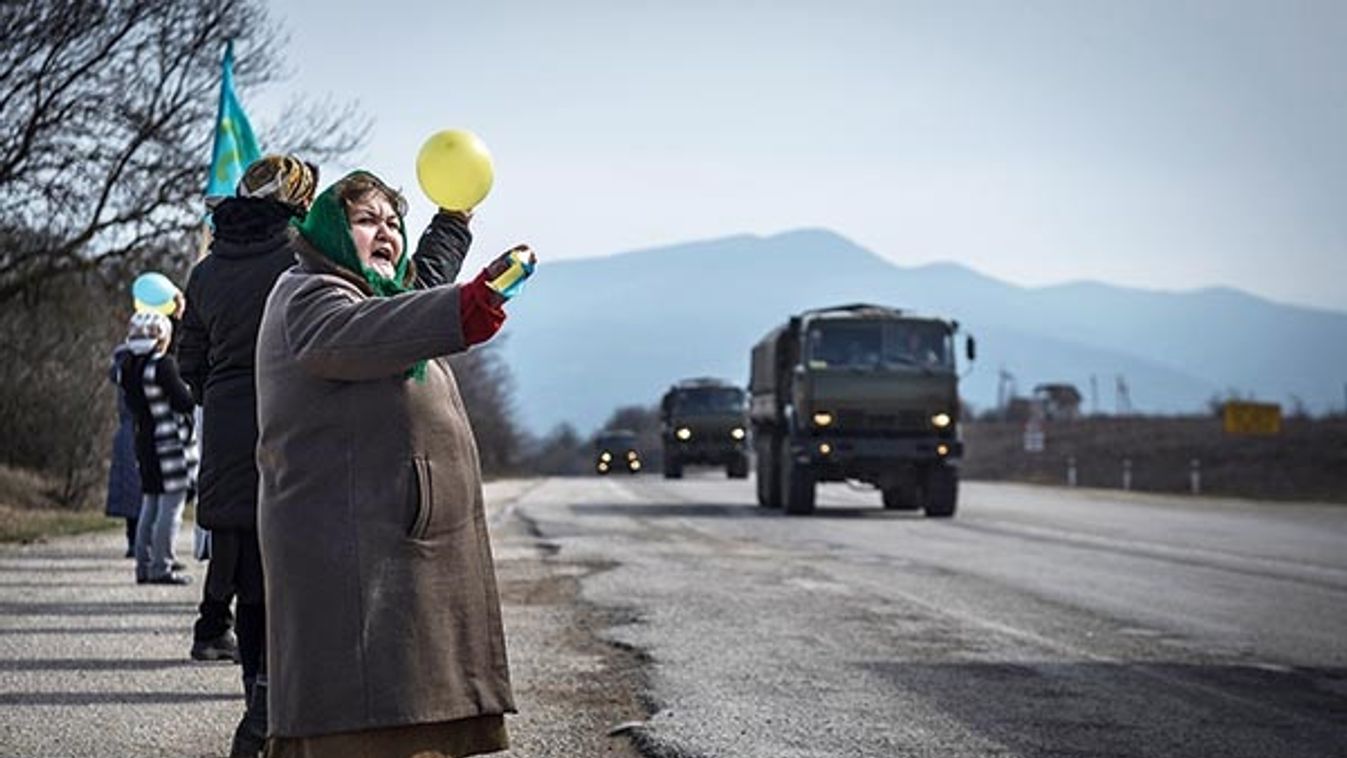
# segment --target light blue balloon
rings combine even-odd
[[[137,277],[133,283],[132,290],[133,297],[137,304],[143,304],[150,309],[160,311],[172,303],[179,290],[167,276],[157,272],[147,272]]]

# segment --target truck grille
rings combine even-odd
[[[860,410],[843,410],[836,414],[835,430],[841,432],[904,432],[923,431],[928,428],[927,414],[921,411],[913,411],[909,410],[877,413]]]

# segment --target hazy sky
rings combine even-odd
[[[272,0],[273,14],[291,33],[285,56],[295,74],[282,85],[244,99],[255,122],[275,117],[281,100],[297,91],[356,100],[376,120],[370,143],[356,162],[402,186],[413,201],[412,231],[417,234],[432,210],[415,183],[414,158],[424,137],[441,128],[471,128],[492,148],[497,187],[478,211],[473,265],[518,240],[531,242],[545,260],[589,256],[738,233],[768,234],[805,226],[830,228],[903,265],[949,260],[1022,285],[1090,279],[1166,290],[1230,285],[1280,301],[1347,310],[1347,1],[987,2],[642,2],[630,0],[439,2]],[[324,166],[330,179],[344,167]]]

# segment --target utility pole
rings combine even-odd
[[[1131,415],[1133,409],[1130,397],[1130,391],[1124,375],[1118,374],[1116,377],[1116,394],[1115,399],[1116,411],[1118,415]]]
[[[1017,391],[1014,375],[1002,366],[998,371],[998,409],[1003,421],[1008,417],[1009,407]]]

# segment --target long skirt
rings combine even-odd
[[[265,758],[459,758],[506,750],[509,746],[503,715],[492,715],[428,724],[421,724],[297,738],[278,737],[268,740]]]

